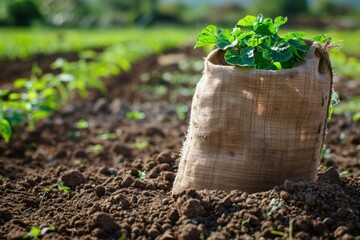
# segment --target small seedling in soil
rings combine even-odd
[[[145,113],[138,111],[130,111],[126,113],[126,118],[130,120],[138,120],[136,121],[143,120],[145,117]]]
[[[147,141],[142,141],[138,139],[136,139],[135,144],[135,148],[140,149],[140,150],[148,147],[149,146],[149,142]]]
[[[273,235],[280,236],[281,236],[281,237],[285,235],[285,233],[281,231],[273,230],[272,229],[270,233]]]
[[[42,229],[36,227],[32,227],[29,232],[24,235],[23,238],[24,239],[32,238],[34,240],[38,240],[41,235],[45,235],[47,232],[51,231],[55,231],[55,226],[51,226],[47,227],[43,227]]]
[[[328,170],[328,166],[324,165],[323,165],[321,169],[322,172],[326,172]]]
[[[326,120],[330,121],[332,117],[332,115],[334,111],[334,107],[340,103],[340,101],[338,95],[335,91],[332,91],[330,104],[329,105],[328,119]]]
[[[266,209],[266,215],[269,216],[275,211],[281,208],[285,208],[285,204],[284,206],[281,202],[280,203],[278,198],[272,198],[267,208]]]
[[[242,221],[241,223],[242,225],[247,224],[250,222],[250,218],[247,219]]]
[[[324,145],[323,146],[321,152],[321,156],[323,159],[326,158],[330,158],[330,154],[331,150]]]
[[[360,112],[358,112],[353,115],[353,120],[357,122],[360,122]]]
[[[65,197],[70,197],[70,188],[62,183],[63,182],[59,182],[59,183],[51,185],[51,186],[44,189],[44,192],[41,198],[40,203],[39,205],[41,206],[43,201],[46,196],[52,189],[56,187],[57,189],[65,195],[67,196]]]
[[[126,240],[127,238],[126,239],[126,234],[124,231],[118,239],[119,240]]]
[[[81,135],[80,131],[71,131],[68,133],[68,137],[72,139],[75,139],[81,136]]]
[[[349,171],[347,170],[340,172],[339,175],[341,177],[347,176],[349,173]]]
[[[75,123],[75,127],[80,130],[87,129],[88,127],[88,122],[86,120],[82,119],[79,120],[79,121]]]
[[[138,173],[140,181],[144,181],[145,179],[146,171],[144,171],[138,170]]]
[[[289,240],[293,240],[293,221],[294,220],[290,219],[289,224]]]
[[[99,144],[95,144],[97,145],[93,145],[89,147],[88,146],[88,151],[93,152],[100,152],[104,149],[103,145]]]
[[[99,134],[97,137],[97,139],[106,141],[107,140],[112,140],[117,138],[117,137],[116,133],[106,132],[105,133]]]
[[[58,190],[62,192],[67,195],[69,195],[70,189],[70,188],[66,186],[62,183],[58,183],[57,186]]]
[[[188,113],[189,107],[186,105],[178,105],[176,108],[176,110],[177,116],[179,120],[184,120],[186,117],[187,111]]]

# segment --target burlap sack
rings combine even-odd
[[[332,68],[326,51],[317,43],[310,42],[310,48],[304,61],[294,68],[285,70],[275,71],[230,66],[224,62],[224,52],[217,49],[212,51],[205,60],[205,69],[202,77],[196,88],[192,103],[190,124],[186,139],[184,143],[178,171],[173,188],[173,195],[187,188],[204,189],[213,189],[230,191],[236,189],[250,193],[270,189],[274,186],[283,183],[287,178],[294,181],[314,179],[319,165],[321,150],[324,138],[332,85]]]

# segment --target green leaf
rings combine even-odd
[[[285,236],[285,233],[280,231],[275,230],[271,230],[271,234],[274,235],[281,236]]]
[[[275,24],[271,23],[265,23],[261,22],[263,23],[256,23],[254,29],[255,33],[266,36],[272,35],[276,33],[277,32],[277,28]]]
[[[220,30],[218,31],[216,44],[218,48],[225,50],[230,47],[234,47],[237,43],[237,39],[234,41],[232,41],[232,36],[229,30],[225,29],[227,30]]]
[[[259,45],[263,42],[266,37],[262,37],[258,35],[252,35],[249,39],[245,40],[247,46],[251,47],[255,47]]]
[[[360,112],[358,112],[354,114],[353,117],[353,121],[359,122],[360,120]]]
[[[271,62],[263,57],[263,56],[262,52],[255,52],[255,67],[258,69],[265,69],[271,65]]]
[[[139,120],[141,120],[145,118],[145,113],[138,111],[130,111],[128,112],[127,112],[125,117],[128,119]]]
[[[256,18],[256,22],[262,22],[264,18],[262,14],[259,14]]]
[[[288,19],[287,17],[286,17],[279,16],[275,18],[274,23],[278,25],[279,26],[280,26],[286,23]]]
[[[25,86],[28,81],[29,80],[21,78],[16,80],[15,80],[13,84],[14,88],[18,89],[19,88],[25,87]]]
[[[225,54],[225,59],[227,63],[240,66],[248,66],[250,67],[254,65],[255,59],[254,52],[254,48],[252,47],[247,47],[243,49],[242,49],[240,55],[236,50],[232,49],[228,49],[226,53]]]
[[[254,16],[248,15],[238,21],[237,25],[241,27],[249,28],[252,29],[254,25],[257,20],[258,19]]]
[[[254,52],[254,48],[252,47],[247,47],[243,49],[242,48],[241,54],[241,58],[242,60],[244,65],[247,66],[251,66],[253,65],[255,61]]]
[[[48,227],[43,227],[41,230],[41,235],[43,235],[47,233],[49,231],[55,231],[55,226],[50,226]]]
[[[289,44],[285,42],[282,42],[278,43],[278,42],[269,50],[270,49],[265,49],[263,53],[264,58],[266,58],[270,59],[274,62],[284,62],[288,61],[291,57],[292,56],[291,53],[290,45]]]
[[[320,44],[324,44],[328,39],[331,39],[331,37],[329,33],[325,33],[327,34],[323,34],[313,37],[312,39],[320,43]]]
[[[287,41],[291,46],[293,46],[298,50],[303,52],[307,52],[308,48],[305,42],[301,39],[298,39],[292,38]]]
[[[10,140],[10,138],[12,134],[12,129],[10,124],[8,120],[4,119],[0,119],[0,133],[6,143],[8,143]]]
[[[303,38],[306,34],[303,32],[290,32],[288,33],[284,36],[284,40],[287,41],[290,39],[295,38]]]
[[[294,59],[290,58],[289,60],[285,62],[281,62],[281,68],[284,69],[289,69],[293,67],[296,62],[295,63]]]
[[[34,112],[32,115],[32,119],[33,121],[37,121],[37,120],[49,117],[51,114],[51,112],[47,111],[36,111],[38,112]]]
[[[10,93],[8,97],[9,100],[17,100],[21,99],[21,94],[19,93],[12,92],[14,93]]]
[[[87,129],[89,124],[88,123],[85,119],[80,119],[79,121],[75,123],[76,128],[79,129]]]
[[[148,147],[150,145],[148,141],[142,141],[138,139],[136,139],[135,144],[135,148],[139,149],[143,149]]]
[[[203,29],[201,33],[198,35],[196,43],[195,48],[204,46],[212,44],[216,44],[217,36],[217,27],[213,25],[208,25],[207,27]]]

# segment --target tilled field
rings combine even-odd
[[[239,191],[226,192],[220,191],[197,191],[190,189],[176,196],[171,196],[171,189],[177,170],[181,145],[188,125],[192,91],[201,74],[202,58],[189,48],[172,51],[160,56],[152,56],[134,65],[131,72],[106,80],[110,92],[105,96],[93,91],[89,100],[73,97],[71,102],[49,120],[40,122],[33,132],[20,131],[10,144],[0,143],[0,239],[21,239],[33,227],[41,228],[54,226],[55,230],[42,235],[42,239],[235,239],[360,239],[360,126],[350,118],[342,115],[334,116],[329,125],[326,143],[328,150],[324,157],[317,182],[303,182],[295,183],[288,181],[265,192],[250,194]],[[347,79],[340,79],[335,85],[342,97],[352,93],[345,87]],[[89,126],[80,130],[75,123],[84,118]],[[125,116],[132,111],[140,115],[134,119]],[[64,190],[63,185],[70,187],[69,191]]]

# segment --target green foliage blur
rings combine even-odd
[[[250,1],[240,0],[116,0],[0,0],[0,26],[21,26],[40,25],[60,27],[80,27],[85,28],[94,27],[142,26],[167,23],[196,26],[204,26],[211,22],[218,25],[228,26],[245,15],[262,13],[264,16],[273,17],[280,15],[289,17],[289,24],[295,26],[323,27],[332,26],[340,28],[357,28],[360,24],[360,18],[358,18],[360,11],[360,1],[350,0],[298,0],[294,1],[284,0],[254,0]]]

